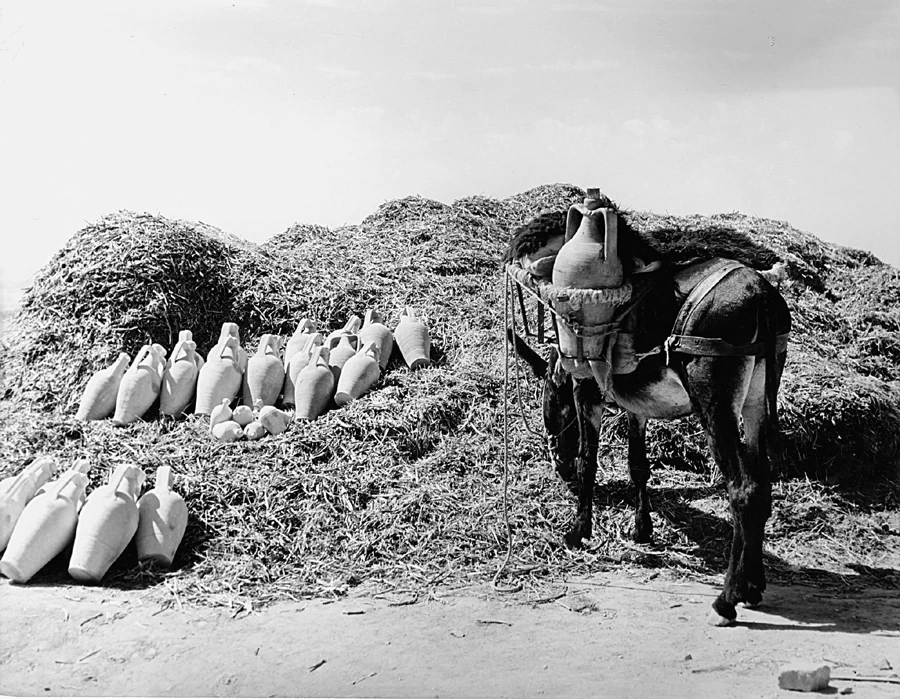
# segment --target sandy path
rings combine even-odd
[[[798,696],[777,689],[777,669],[793,659],[829,660],[835,673],[893,674],[884,667],[900,668],[900,600],[881,589],[850,597],[808,587],[774,587],[766,597],[766,610],[739,610],[740,625],[723,630],[705,624],[713,587],[658,578],[649,583],[619,572],[568,585],[568,595],[538,604],[532,592],[504,595],[482,588],[405,606],[370,597],[280,605],[253,612],[162,605],[145,593],[73,586],[39,587],[0,583],[0,692],[13,695],[286,696],[473,696],[761,697]],[[837,681],[831,684],[859,696],[900,697],[900,685]]]

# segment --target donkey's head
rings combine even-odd
[[[514,343],[515,351],[522,357],[537,377],[543,379],[542,397],[544,426],[547,433],[548,448],[550,460],[559,476],[572,488],[576,482],[577,470],[575,462],[578,450],[579,436],[574,399],[572,378],[560,365],[556,348],[551,349],[550,357],[545,360],[533,350],[518,336],[508,331],[510,341]]]

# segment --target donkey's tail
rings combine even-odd
[[[773,301],[769,292],[763,296],[763,309],[761,327],[764,339],[764,356],[766,364],[765,385],[766,424],[771,448],[780,435],[780,423],[778,414],[777,399],[781,376],[781,366],[778,356],[778,327],[777,306]]]

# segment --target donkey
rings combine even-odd
[[[546,361],[510,330],[510,341],[537,376],[543,377],[543,418],[554,468],[578,495],[574,527],[564,536],[568,547],[577,547],[592,534],[592,510],[601,419],[608,403],[625,410],[628,422],[628,467],[637,494],[633,537],[636,542],[649,542],[653,534],[647,483],[651,472],[645,444],[648,419],[675,419],[695,413],[704,427],[711,451],[726,480],[733,522],[733,537],[723,589],[715,601],[709,622],[722,627],[736,620],[736,604],[759,605],[766,583],[762,554],[765,523],[771,513],[771,487],[768,449],[778,430],[777,396],[791,323],[790,312],[781,294],[757,271],[745,265],[718,259],[672,266],[660,265],[648,275],[644,261],[626,257],[637,252],[648,256],[635,232],[619,219],[619,253],[634,284],[636,302],[621,321],[633,335],[634,348],[640,361],[630,373],[613,373],[603,387],[595,377],[572,377],[555,347]],[[514,231],[505,258],[507,262],[540,262],[539,268],[562,247],[565,236],[565,217],[553,212],[538,217]]]

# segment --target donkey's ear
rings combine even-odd
[[[507,327],[507,339],[514,347],[516,352],[531,368],[536,377],[541,378],[545,378],[549,364],[538,354],[520,337]]]

